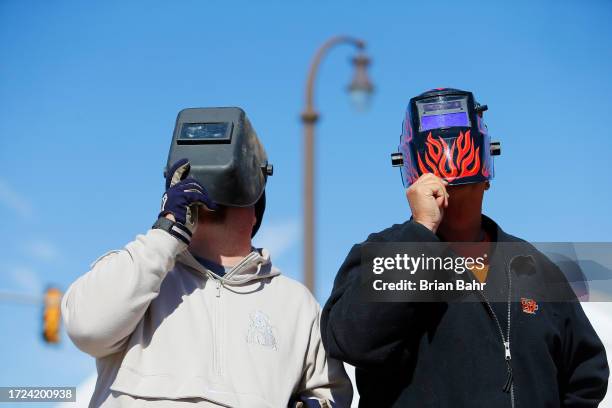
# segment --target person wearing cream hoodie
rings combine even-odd
[[[201,185],[188,176],[190,166],[188,160],[181,160],[169,171],[160,219],[146,234],[140,235],[122,249],[105,254],[94,263],[89,271],[70,286],[62,301],[62,313],[69,336],[78,348],[96,358],[98,377],[90,407],[349,407],[352,399],[352,387],[341,363],[328,357],[322,344],[319,325],[320,307],[308,290],[301,284],[282,275],[273,264],[267,250],[252,248],[251,241],[253,227],[258,224],[254,206],[240,208],[215,205]]]

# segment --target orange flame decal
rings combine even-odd
[[[489,177],[490,175],[490,173],[488,165],[484,165],[482,169],[482,172],[481,172],[484,177]]]
[[[434,138],[430,132],[427,137],[426,142],[426,149],[423,160],[420,153],[417,154],[419,168],[422,173],[432,173],[439,177],[443,178],[450,182],[457,178],[472,176],[478,174],[480,167],[480,157],[479,153],[480,147],[475,149],[473,141],[470,134],[470,129],[464,133],[461,131],[458,138],[453,141],[450,147],[442,137]]]

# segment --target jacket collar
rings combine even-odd
[[[178,255],[177,261],[188,267],[213,279],[221,281],[225,285],[240,285],[257,280],[268,278],[279,275],[280,271],[272,266],[269,252],[265,248],[255,249],[240,261],[230,270],[223,276],[219,276],[212,271],[206,268],[199,262],[195,258],[187,249]]]

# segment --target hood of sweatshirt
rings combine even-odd
[[[261,249],[255,249],[241,260],[222,277],[207,268],[205,268],[187,249],[177,256],[177,261],[188,267],[228,286],[237,286],[249,283],[258,280],[269,278],[280,275],[280,271],[272,265],[269,252],[262,247]]]

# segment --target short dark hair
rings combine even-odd
[[[199,222],[205,220],[209,222],[217,224],[225,222],[227,214],[227,207],[222,205],[217,205],[218,208],[214,211],[210,211],[204,208],[200,207],[198,216]]]

